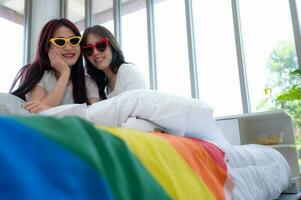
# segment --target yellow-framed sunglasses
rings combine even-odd
[[[71,46],[75,47],[79,45],[82,39],[82,37],[80,36],[72,36],[74,37],[64,38],[51,38],[50,41],[51,43],[60,48],[62,48],[66,46],[67,45],[67,41]]]

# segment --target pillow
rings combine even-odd
[[[126,122],[122,123],[121,122],[121,127],[130,128],[145,132],[153,132],[157,130],[165,131],[164,128],[160,127],[156,125],[155,124],[143,119],[138,119],[135,117],[131,117],[127,119]]]
[[[128,118],[133,117],[146,120],[166,129],[170,133],[175,135],[200,138],[205,139],[219,143],[225,143],[226,140],[220,130],[217,128],[215,120],[212,114],[213,110],[206,104],[200,100],[182,97],[154,90],[140,89],[125,92],[110,99],[104,100],[94,104],[88,107],[86,115],[87,119],[94,123],[99,125],[116,126],[120,126],[127,121]]]
[[[20,98],[11,94],[5,93],[0,93],[0,112],[1,114],[5,114],[24,115],[30,115],[33,113],[31,113],[23,107],[25,102]]]
[[[42,115],[61,117],[66,116],[78,116],[84,118],[86,118],[86,114],[87,104],[83,103],[85,104],[67,104],[54,107],[51,108],[41,112],[38,113]]]

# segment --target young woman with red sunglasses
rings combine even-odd
[[[95,25],[95,26],[87,28],[84,32],[82,42],[82,51],[85,59],[86,67],[88,73],[91,77],[97,84],[100,98],[105,99],[113,97],[125,91],[137,89],[143,89],[147,88],[145,80],[142,73],[138,69],[135,65],[125,62],[124,56],[116,40],[110,31],[104,27],[99,25]]]
[[[97,85],[85,74],[80,46],[81,38],[80,32],[72,22],[66,19],[53,19],[44,26],[41,31],[37,47],[37,53],[35,59],[32,63],[25,66],[20,70],[13,83],[10,92],[14,95],[26,101],[24,108],[33,113],[42,111],[48,108],[64,104],[79,103],[93,103],[99,100]],[[12,90],[18,81],[20,81],[18,88],[12,92]]]

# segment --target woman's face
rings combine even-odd
[[[93,53],[91,56],[87,56],[88,59],[94,67],[98,68],[98,69],[106,71],[106,70],[110,70],[112,69],[108,67],[110,66],[112,59],[112,52],[108,44],[106,48],[103,52],[100,51],[95,48],[93,48]],[[95,45],[95,43],[101,41],[99,40],[103,39],[102,37],[96,34],[88,34],[87,39],[87,45]]]
[[[61,47],[59,47],[51,43],[50,48],[52,48],[57,55],[69,66],[73,66],[77,61],[81,53],[80,45],[75,46],[70,44],[68,41],[65,46]],[[69,28],[65,26],[61,26],[55,31],[52,37],[53,38],[63,38],[67,39],[73,36],[75,36],[75,33]]]

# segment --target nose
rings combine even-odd
[[[97,54],[99,52],[95,46],[93,49],[93,54],[91,55]]]
[[[73,46],[68,42],[67,42],[65,47],[63,48],[68,49],[73,49]]]

